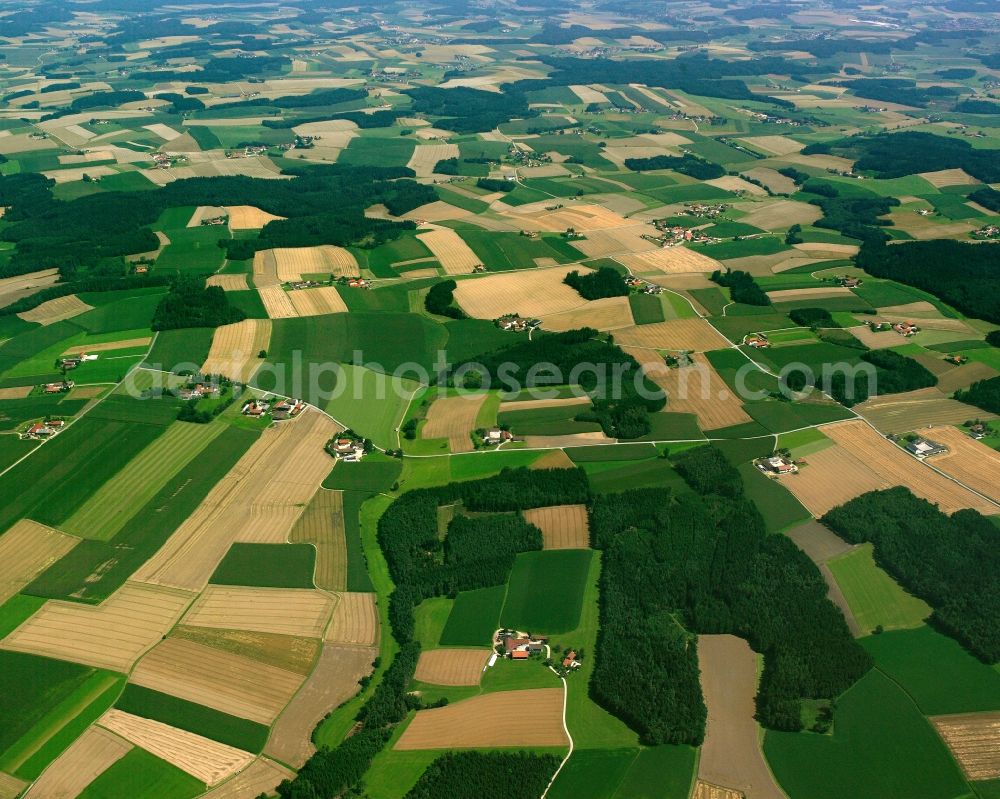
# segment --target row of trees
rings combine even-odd
[[[973,510],[959,510],[950,517],[928,501],[916,497],[904,486],[867,493],[827,513],[822,521],[850,543],[873,542],[876,561],[906,589],[933,606],[932,621],[986,663],[1000,662],[1000,530],[986,517]]]
[[[466,318],[466,314],[458,307],[454,305],[454,294],[457,284],[455,280],[446,280],[433,285],[426,294],[424,302],[426,310],[430,313],[457,319]]]
[[[991,413],[1000,413],[1000,377],[995,377],[973,383],[968,389],[956,391],[955,398],[962,402],[975,406]]]
[[[853,639],[839,610],[826,598],[826,585],[816,566],[786,536],[768,536],[757,508],[743,495],[740,477],[719,451],[707,447],[687,453],[676,465],[697,493],[673,495],[667,489],[640,489],[614,495],[600,495],[594,502],[590,520],[594,545],[604,550],[601,584],[600,633],[591,691],[593,698],[635,728],[646,743],[701,743],[707,714],[700,691],[695,634],[730,633],[746,638],[765,660],[757,701],[757,718],[768,727],[785,730],[801,730],[801,700],[838,696],[870,668],[871,659]]]
[[[542,796],[561,759],[551,754],[540,755],[528,752],[474,752],[451,752],[437,758],[423,773],[412,789],[406,794],[405,799],[506,799],[512,796],[535,797]]]
[[[628,169],[638,172],[665,169],[670,169],[700,180],[708,180],[721,177],[726,174],[725,169],[717,164],[689,154],[681,156],[666,156],[662,155],[646,158],[633,158],[625,159],[624,164]]]

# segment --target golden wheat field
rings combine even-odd
[[[224,210],[228,213],[230,230],[251,230],[263,228],[268,222],[284,219],[284,217],[274,215],[253,206],[241,205],[237,206],[227,206]]]
[[[258,288],[265,288],[271,286],[277,286],[281,282],[278,276],[277,260],[275,254],[275,250],[259,250],[254,254],[252,275],[254,286]]]
[[[546,315],[541,318],[543,328],[550,331],[559,332],[588,327],[601,331],[608,331],[632,328],[635,324],[628,297],[610,297],[589,301],[582,307],[555,314]]]
[[[315,638],[321,638],[328,625],[336,601],[324,592],[310,589],[284,589],[210,585],[199,597],[183,620],[184,625],[231,630],[243,630]]]
[[[325,641],[332,643],[366,646],[372,646],[377,643],[379,635],[379,620],[375,594],[360,592],[343,592],[338,595],[339,598],[333,612],[332,620],[326,632]]]
[[[614,340],[621,345],[654,349],[702,352],[728,347],[728,341],[706,320],[698,317],[690,319],[677,319],[643,325],[616,331]]]
[[[275,794],[277,786],[284,780],[291,780],[294,776],[294,772],[267,758],[260,757],[231,779],[225,781],[207,793],[202,795],[202,799],[255,799],[261,795],[271,796]]]
[[[462,238],[455,231],[448,228],[434,228],[436,229],[421,232],[417,234],[417,239],[424,243],[441,265],[447,274],[471,274],[476,266],[481,264],[481,260]]]
[[[16,315],[24,321],[37,323],[46,326],[79,315],[94,308],[81,300],[74,294],[45,301],[31,310],[21,312]]]
[[[428,408],[425,423],[421,429],[421,437],[425,439],[447,438],[450,451],[454,453],[470,452],[474,449],[471,435],[476,426],[477,415],[487,396],[486,394],[468,396],[438,397]]]
[[[206,286],[216,286],[220,287],[225,291],[239,291],[248,289],[247,276],[244,274],[216,274],[208,277],[206,281]]]
[[[547,688],[496,692],[452,703],[444,707],[419,711],[393,747],[397,750],[448,749],[462,749],[496,747],[530,747],[563,746],[568,743],[562,724],[563,688]]]
[[[562,266],[553,268],[521,270],[460,281],[454,293],[456,303],[472,318],[495,319],[507,313],[517,313],[524,317],[538,317],[570,310],[586,304],[574,288],[562,283],[569,271],[587,271],[579,266]]]
[[[165,635],[181,616],[195,596],[191,593],[175,589],[129,582],[98,607],[57,600],[50,601],[0,643],[1,648],[68,660],[127,673],[135,661]]]
[[[966,775],[971,780],[991,780],[1000,778],[1000,713],[994,712],[940,716],[932,718],[932,722]]]
[[[417,178],[428,177],[434,174],[435,167],[439,161],[459,157],[460,153],[457,144],[443,143],[445,144],[436,144],[418,145],[411,156],[407,166],[414,171]]]
[[[274,260],[274,269],[279,282],[298,281],[306,275],[319,275],[328,274],[334,277],[353,277],[361,274],[358,262],[352,253],[344,248],[330,245],[295,248],[278,248],[270,251]]]
[[[434,685],[465,686],[478,685],[485,666],[491,654],[491,649],[446,648],[442,649],[426,650],[421,652],[414,676],[416,680]]]
[[[258,288],[258,293],[269,319],[280,319],[293,318],[299,315],[291,299],[291,292],[287,292],[279,284]]]
[[[589,520],[586,506],[581,504],[552,506],[525,510],[522,514],[526,521],[538,527],[543,533],[543,549],[584,549],[589,547]]]
[[[635,273],[644,273],[658,271],[667,274],[702,272],[712,272],[721,268],[721,264],[709,256],[683,246],[661,248],[649,251],[617,256],[614,258]]]
[[[43,571],[65,555],[79,543],[79,539],[66,535],[38,523],[25,519],[16,523],[0,537],[0,605],[16,594]]]
[[[219,374],[241,383],[246,383],[264,360],[257,357],[259,352],[266,351],[270,341],[272,326],[270,319],[247,319],[240,322],[216,328],[208,356],[201,368],[202,374]]]
[[[163,641],[140,660],[130,677],[132,683],[236,716],[268,724],[273,721],[300,687],[305,676],[239,655],[184,639],[171,637]]]
[[[297,316],[305,317],[348,312],[348,307],[335,286],[324,286],[320,287],[294,291],[286,293]]]
[[[1000,453],[979,441],[972,439],[963,431],[953,427],[936,425],[932,427],[916,430],[918,434],[948,447],[949,453],[930,458],[926,461],[936,468],[974,490],[1000,503]]]

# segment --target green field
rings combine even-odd
[[[968,796],[969,789],[950,753],[911,699],[891,680],[875,669],[838,699],[832,735],[767,731],[764,740],[764,752],[778,782],[791,797],[807,797],[811,799],[884,799],[889,796],[913,799],[945,799]]]
[[[316,550],[311,544],[280,544],[234,543],[216,569],[209,582],[213,584],[283,588],[314,588],[313,580]]]
[[[346,427],[371,440],[377,447],[394,448],[398,445],[396,431],[401,423],[409,398],[419,385],[415,381],[403,379],[396,380],[385,375],[362,367],[348,364],[344,366],[333,390],[334,396],[325,403],[325,411]]]
[[[590,421],[576,421],[575,417],[590,410],[588,402],[577,405],[548,407],[507,412],[503,412],[498,415],[498,423],[508,426],[515,435],[559,435],[589,432],[599,432],[603,429],[599,423]]]
[[[588,550],[551,550],[551,551],[519,553],[509,580],[506,600],[500,618],[503,626],[544,634],[552,634],[570,631],[578,627],[588,571],[594,554]]]
[[[507,589],[505,584],[481,589],[460,592],[455,599],[440,637],[439,643],[443,646],[481,646],[489,643],[492,635],[498,627]]]
[[[147,502],[171,480],[210,447],[228,425],[218,420],[209,424],[198,424],[175,422],[161,435],[120,468],[119,472],[91,495],[75,513],[63,522],[61,529],[84,538],[106,541],[111,540],[141,508]],[[129,503],[122,502],[121,497],[129,497]]]
[[[887,630],[920,627],[931,612],[931,608],[923,601],[909,594],[876,564],[873,557],[873,546],[869,543],[864,543],[851,552],[830,561],[828,565],[843,593],[861,629],[866,632],[871,632],[880,626]]]
[[[195,227],[171,230],[168,235],[170,241],[157,258],[155,268],[156,273],[187,272],[206,274],[215,272],[222,266],[225,251],[218,246],[218,240],[230,238],[228,228],[223,226],[200,226]]]
[[[877,667],[904,689],[926,715],[935,715],[1000,710],[1000,671],[983,663],[964,650],[957,642],[926,625],[915,629],[895,631],[865,638],[861,644],[874,656]]]
[[[23,590],[26,594],[44,597],[99,602],[119,588],[137,568],[155,553],[237,461],[257,438],[258,432],[228,425],[213,443],[211,458],[197,458],[163,485],[158,492],[135,513],[111,541],[84,540]],[[72,431],[67,431],[42,449],[49,450]]]
[[[529,238],[516,233],[498,233],[471,227],[463,227],[456,230],[490,271],[503,271],[536,267],[535,258],[551,258],[560,264],[582,260],[586,257],[559,236],[540,236],[536,238]]]
[[[0,641],[19,626],[38,610],[45,603],[43,599],[22,594],[15,594],[0,606]]]
[[[445,626],[449,618],[456,600],[446,597],[434,597],[425,600],[418,605],[414,612],[415,622],[415,632],[414,636],[424,649],[432,649],[439,646]]]
[[[136,747],[101,774],[79,795],[76,799],[121,799],[125,797],[132,799],[191,799],[205,791],[206,786],[183,771],[140,748]]]
[[[266,725],[230,715],[205,706],[129,683],[115,704],[116,708],[131,714],[155,720],[249,752],[259,753],[267,742],[269,730]]]
[[[167,371],[174,371],[179,368],[197,372],[208,355],[214,333],[214,328],[186,328],[188,329],[168,330],[158,332],[153,346],[145,361],[150,367]]]
[[[391,486],[399,477],[402,468],[398,460],[374,453],[358,463],[337,462],[330,474],[323,482],[323,488],[350,491],[382,492],[390,490]]]
[[[811,518],[809,511],[778,480],[774,480],[764,475],[751,463],[742,463],[737,467],[743,479],[745,493],[757,506],[765,522],[766,528],[769,532],[776,532],[788,528]]]

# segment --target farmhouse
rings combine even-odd
[[[949,450],[943,445],[928,439],[918,437],[911,441],[908,441],[905,445],[905,449],[912,454],[921,459],[932,456],[946,454]]]
[[[199,383],[192,386],[188,386],[181,388],[178,392],[178,397],[183,400],[199,399],[218,396],[219,392],[218,388],[209,384]]]
[[[799,467],[791,460],[782,456],[771,456],[773,457],[758,460],[755,464],[761,471],[767,474],[778,475],[784,475],[798,473]]]
[[[365,453],[363,441],[352,438],[343,437],[332,440],[327,446],[327,451],[336,458],[349,462],[356,462],[361,460]]]
[[[499,328],[506,331],[519,332],[523,332],[538,327],[542,322],[538,319],[525,319],[516,314],[509,314],[496,319],[495,322]]]
[[[539,655],[548,650],[547,640],[543,639],[534,639],[525,633],[513,630],[498,630],[494,640],[494,645],[496,649],[512,660],[525,660],[535,655]]]
[[[508,431],[496,427],[494,428],[487,429],[483,437],[485,442],[489,444],[500,444],[511,440],[514,436]]]
[[[269,407],[267,403],[261,400],[255,400],[251,400],[244,404],[241,412],[244,415],[256,418],[260,418],[268,411]]]
[[[43,385],[43,392],[48,395],[69,392],[75,385],[74,381],[62,381],[60,382],[50,383]]]
[[[915,335],[920,332],[920,328],[911,322],[899,322],[892,325],[894,331],[905,337],[910,337]]]
[[[771,346],[769,341],[765,335],[761,334],[753,334],[747,336],[744,341],[745,345],[755,349],[761,349],[768,348]]]
[[[46,440],[56,435],[66,423],[60,420],[51,420],[53,421],[39,422],[31,425],[19,436],[23,440]]]
[[[289,419],[298,415],[306,407],[304,401],[297,399],[283,399],[276,403],[271,409],[271,414],[273,420],[280,421]]]

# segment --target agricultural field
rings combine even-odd
[[[980,538],[1000,516],[1000,285],[994,256],[1000,244],[1000,11],[981,0],[878,6],[677,1],[671,3],[465,4],[223,4],[211,9],[111,0],[90,4],[0,1],[0,666],[0,799],[242,799],[364,795],[373,799],[509,795],[555,799],[1000,799],[1000,686],[996,568],[968,574],[944,557],[918,591],[883,549],[838,538],[834,509],[870,492],[904,487]],[[854,396],[846,372],[872,366],[879,383]],[[904,448],[917,435],[948,449],[921,460]],[[954,563],[987,562],[987,545]],[[973,613],[980,635],[956,633]]]

